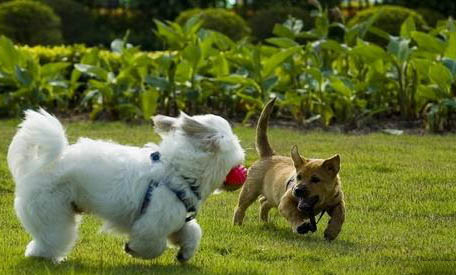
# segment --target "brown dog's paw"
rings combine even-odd
[[[298,226],[296,230],[298,234],[307,234],[309,232],[314,232],[316,231],[316,227],[311,224],[306,222],[307,223],[304,223],[299,226]]]
[[[327,230],[324,233],[324,238],[328,241],[333,241],[337,236],[337,234],[334,234]]]

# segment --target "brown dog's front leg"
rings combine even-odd
[[[297,208],[297,202],[292,198],[291,193],[291,189],[289,189],[283,196],[278,207],[279,213],[289,221],[294,232],[297,232],[297,228],[302,224],[304,220],[304,216],[303,215]]]
[[[329,241],[333,240],[337,237],[340,232],[345,219],[345,205],[344,201],[341,201],[340,203],[334,206],[327,210],[327,212],[331,218],[330,219],[328,223],[328,225],[324,233],[324,235],[325,239]]]

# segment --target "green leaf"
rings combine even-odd
[[[445,99],[441,102],[448,108],[451,109],[456,110],[456,100],[453,98],[449,99]]]
[[[146,77],[146,84],[150,85],[153,87],[159,88],[159,89],[163,90],[163,91],[168,89],[169,85],[169,84],[168,80],[162,77],[154,76],[150,76],[150,75]]]
[[[150,119],[152,115],[154,115],[156,111],[157,105],[157,101],[159,97],[159,91],[153,88],[151,88],[146,90],[141,93],[141,107],[144,120],[145,119]]]
[[[192,81],[192,76],[194,72],[193,65],[188,61],[184,59],[177,65],[175,73],[175,81],[180,82]],[[170,80],[171,84],[173,81],[171,78]]]
[[[346,97],[350,97],[352,93],[352,90],[338,77],[334,76],[330,78],[330,83],[333,88],[338,92],[345,96]]]
[[[67,81],[57,80],[53,80],[48,82],[50,86],[55,87],[61,88],[65,88],[65,89],[69,87]]]
[[[429,70],[429,69],[433,63],[433,61],[428,59],[418,58],[413,58],[412,61],[420,76],[427,77]]]
[[[15,74],[17,79],[22,85],[27,87],[30,86],[33,80],[31,75],[28,71],[28,70],[21,68],[20,67],[16,65],[15,68]]]
[[[125,48],[125,41],[121,39],[116,39],[112,41],[110,47],[111,45],[111,50],[116,53],[122,53]]]
[[[415,23],[412,16],[409,16],[404,22],[401,26],[400,35],[401,38],[410,39],[413,31],[416,31],[416,28]]]
[[[301,50],[301,49],[302,48],[300,46],[289,48],[288,49],[280,51],[281,52],[275,54],[266,60],[263,64],[263,66],[262,77],[265,78],[269,77],[274,71],[277,68],[285,61],[296,53]]]
[[[244,76],[238,75],[230,75],[228,76],[220,77],[215,80],[217,80],[221,82],[223,82],[231,84],[240,84],[244,86],[250,86],[254,87],[257,91],[261,91],[261,87],[252,79],[248,78]]]
[[[12,86],[16,84],[15,80],[14,79],[11,74],[7,74],[3,73],[0,70],[0,88],[3,85],[8,86]]]
[[[221,33],[217,32],[212,32],[212,34],[214,38],[214,42],[215,44],[220,50],[225,51],[236,46],[236,43],[227,36]]]
[[[315,81],[316,80],[321,86],[323,80],[323,76],[320,70],[316,69],[318,68],[313,68],[306,69],[305,72],[311,75]]]
[[[107,80],[108,72],[105,70],[99,67],[91,65],[81,64],[75,64],[74,66],[76,70],[77,70],[92,77],[95,77],[102,80]]]
[[[456,59],[444,58],[442,60],[443,65],[444,65],[449,69],[455,79],[456,77]]]
[[[165,39],[167,43],[171,46],[176,46],[181,45],[183,38],[172,28],[171,28],[160,21],[158,20],[154,20],[157,26],[157,35]]]
[[[264,79],[262,86],[263,86],[265,91],[268,92],[270,92],[274,86],[278,83],[278,78],[277,76],[273,76],[269,78],[265,80]]]
[[[261,80],[261,74],[263,66],[262,67],[261,58],[261,54],[260,47],[254,47],[252,53],[252,59],[253,75],[254,79],[258,81],[259,83]]]
[[[117,110],[120,114],[122,119],[123,118],[133,117],[137,115],[141,115],[142,111],[135,105],[131,103],[124,103],[116,105],[115,104],[114,109]]]
[[[56,63],[50,63],[46,64],[41,67],[41,76],[46,77],[54,77],[54,76],[62,74],[67,67],[71,65],[71,63],[67,62],[58,62]]]
[[[97,98],[102,95],[101,94],[99,90],[95,89],[96,90],[88,90],[85,94],[85,95],[81,101],[81,105],[84,105],[88,103],[86,102],[92,101],[92,100]]]
[[[415,40],[419,47],[419,48],[432,52],[440,54],[443,54],[445,50],[445,43],[439,39],[431,35],[421,32],[417,31],[413,31],[411,34],[412,38]]]
[[[384,39],[385,41],[389,41],[391,37],[391,35],[387,32],[383,30],[380,28],[373,26],[372,25],[369,29],[369,32],[376,35],[377,36]]]
[[[295,38],[295,34],[288,28],[283,25],[279,24],[276,24],[273,29],[273,34],[279,37],[285,37],[294,40]]]
[[[437,84],[442,91],[449,91],[450,86],[453,80],[453,77],[451,73],[444,65],[437,63],[431,66],[429,70],[429,78],[436,84]]]
[[[270,38],[266,39],[267,42],[273,45],[277,46],[281,48],[288,48],[298,46],[300,44],[291,39],[284,37],[272,37],[274,38]]]
[[[331,40],[322,40],[320,44],[320,47],[327,50],[331,50],[340,53],[342,53],[347,51],[347,48],[343,46],[339,43],[337,41]]]
[[[330,107],[325,105],[326,106],[322,106],[321,114],[323,119],[324,123],[325,126],[329,126],[331,120],[334,116],[334,112],[333,111]]]
[[[100,56],[98,48],[91,48],[81,59],[81,64],[95,65],[99,62],[100,58]]]
[[[444,56],[448,58],[455,59],[456,59],[456,32],[451,32],[450,35],[447,48],[446,48]]]
[[[344,38],[345,43],[350,46],[354,44],[357,38],[359,38],[363,39],[373,24],[381,14],[381,12],[378,12],[368,18],[368,20],[359,23],[353,26],[346,31]]]
[[[21,53],[16,49],[12,41],[7,38],[4,36],[0,36],[0,65],[5,72],[11,73],[15,70],[15,66],[20,62],[21,56],[20,58]]]
[[[187,21],[185,24],[183,29],[184,33],[190,34],[196,33],[200,28],[204,22],[204,20],[202,20],[200,16],[194,16],[187,20]]]
[[[322,13],[322,15],[317,17],[315,20],[315,30],[318,37],[322,38],[326,38],[328,34],[329,30],[329,25],[330,25],[327,13]]]
[[[253,105],[257,107],[257,108],[261,108],[263,106],[263,102],[259,99],[255,97],[253,97],[249,95],[247,95],[241,92],[238,92],[237,95],[244,100]]]
[[[197,43],[194,44],[191,44],[189,45],[184,49],[182,54],[183,54],[184,59],[188,60],[192,67],[195,72],[197,68],[202,56],[200,45]]]
[[[372,44],[359,44],[351,50],[351,55],[362,57],[366,62],[373,62],[376,60],[381,59],[385,59],[388,57],[387,56],[384,50],[380,47],[376,45]]]
[[[217,56],[215,57],[213,61],[213,65],[211,69],[211,71],[215,77],[220,77],[224,76],[229,75],[230,71],[229,63],[228,62],[223,52],[222,52]]]
[[[437,101],[439,100],[439,96],[435,91],[435,87],[434,87],[427,85],[419,85],[417,91],[416,98],[420,101],[426,102],[427,101]]]
[[[400,63],[407,61],[412,51],[409,46],[410,40],[408,39],[404,39],[396,37],[391,37],[390,41],[387,47],[387,51],[396,58],[399,62]]]

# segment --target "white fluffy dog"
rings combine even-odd
[[[110,142],[81,138],[74,145],[69,145],[62,126],[56,118],[42,109],[38,112],[27,110],[23,121],[9,148],[8,155],[8,164],[16,185],[15,210],[24,227],[33,237],[24,255],[49,258],[56,262],[61,261],[74,245],[77,238],[77,231],[81,213],[92,213],[105,221],[105,228],[128,234],[129,240],[125,247],[125,251],[135,257],[152,258],[159,256],[166,248],[167,242],[180,247],[177,257],[178,261],[186,261],[194,255],[202,235],[200,227],[195,220],[188,216],[190,212],[196,213],[199,207],[215,189],[221,185],[229,171],[244,161],[244,152],[226,119],[214,115],[188,116],[183,113],[177,118],[158,115],[153,118],[156,132],[161,135],[162,141],[159,145],[151,144],[143,148],[121,145]]]

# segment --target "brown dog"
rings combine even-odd
[[[328,159],[304,159],[299,155],[297,147],[293,146],[291,152],[291,158],[276,155],[270,145],[267,136],[267,124],[274,105],[275,99],[271,99],[264,108],[259,119],[257,127],[256,146],[260,159],[250,167],[247,178],[239,197],[239,201],[232,220],[235,225],[242,225],[246,210],[259,196],[261,205],[260,210],[260,219],[267,222],[269,210],[274,207],[278,207],[280,214],[289,221],[294,231],[301,234],[316,230],[315,220],[314,216],[324,211],[331,217],[324,234],[326,240],[332,240],[336,238],[340,231],[345,218],[345,208],[340,180],[338,174],[340,167],[340,159],[338,155]],[[310,223],[305,221],[309,219]]]

